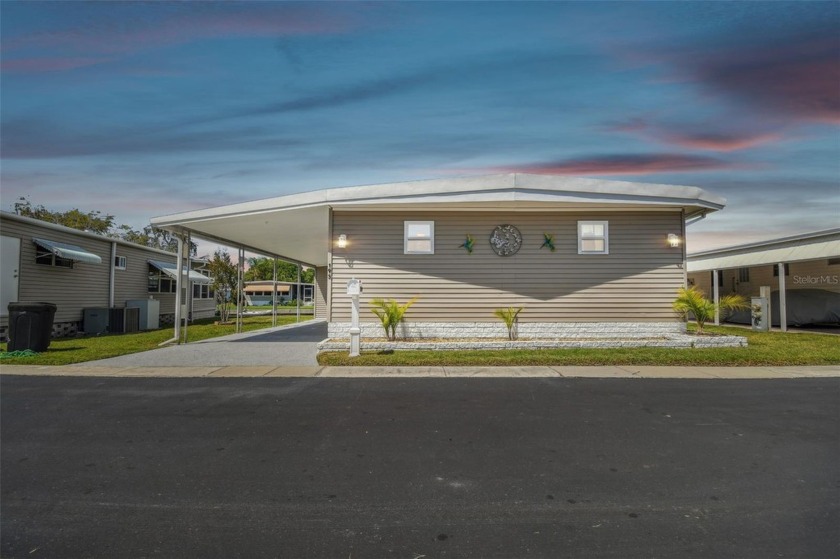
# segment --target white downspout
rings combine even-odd
[[[115,304],[115,271],[116,273],[115,263],[117,251],[117,243],[112,241],[111,246],[111,256],[109,280],[109,302],[108,304],[109,308],[113,308]]]
[[[786,290],[785,267],[785,263],[779,263],[778,265],[779,283],[779,297],[780,327],[782,332],[787,332],[786,309]],[[771,315],[770,326],[772,329],[772,317]]]

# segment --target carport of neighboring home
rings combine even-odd
[[[151,223],[179,235],[199,237],[316,268],[315,315],[328,321],[330,337],[347,335],[351,303],[345,289],[351,276],[363,281],[361,321],[363,335],[381,336],[378,320],[369,310],[371,298],[419,299],[407,314],[403,335],[427,337],[495,337],[507,333],[493,314],[494,308],[522,307],[519,330],[522,337],[659,335],[684,330],[670,308],[677,289],[685,285],[685,224],[724,206],[725,200],[694,187],[598,180],[546,175],[506,174],[327,189],[154,218]]]

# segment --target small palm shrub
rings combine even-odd
[[[714,318],[716,308],[722,313],[728,311],[749,309],[749,303],[744,296],[737,294],[730,294],[720,297],[717,308],[713,302],[705,298],[704,292],[696,286],[686,288],[680,288],[677,297],[672,306],[675,312],[686,320],[692,314],[697,324],[697,334],[702,333],[705,323]]]
[[[414,297],[406,303],[401,305],[394,299],[385,300],[380,298],[375,298],[371,300],[371,310],[380,320],[385,331],[386,337],[389,341],[396,341],[396,329],[399,323],[403,321],[406,311],[416,302],[418,298]]]
[[[507,328],[510,341],[516,340],[518,336],[518,315],[522,312],[523,308],[507,307],[509,308],[500,308],[494,310],[494,315],[502,320]]]

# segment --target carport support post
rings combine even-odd
[[[183,275],[181,269],[181,264],[183,259],[184,241],[181,235],[176,234],[177,248],[177,264],[176,287],[174,321],[174,341],[179,344],[181,343],[181,289],[183,282]]]
[[[300,308],[301,300],[301,265],[299,261],[297,264],[297,275],[296,298],[296,322],[300,322],[300,316],[301,306]]]
[[[277,284],[277,259],[273,257],[273,268],[272,291],[272,326],[277,326],[277,290],[276,292]]]
[[[779,263],[778,266],[779,288],[779,299],[780,327],[782,332],[787,332],[786,307],[786,292],[785,263]],[[772,328],[772,317],[771,315],[770,327]]]
[[[719,285],[719,270],[715,269],[713,272],[713,294],[715,310],[714,324],[719,326],[720,322],[720,318],[719,305],[720,300]]]
[[[244,259],[244,249],[240,247],[238,249],[237,278],[236,309],[236,322],[235,331],[239,334],[242,330],[242,301],[243,281],[244,271],[243,273]]]

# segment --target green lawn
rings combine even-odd
[[[20,365],[64,365],[111,357],[155,349],[159,344],[173,337],[173,327],[168,327],[163,329],[145,332],[126,334],[115,334],[58,339],[52,341],[47,351],[31,357],[4,357],[0,363]],[[197,341],[226,335],[234,333],[234,324],[216,325],[212,318],[194,322],[188,326],[188,342]],[[243,332],[272,327],[271,316],[254,316],[243,318]],[[291,324],[295,322],[295,316],[278,316],[277,325]],[[301,321],[310,320],[312,316],[301,316]],[[2,350],[6,352],[6,344],[2,344]]]
[[[424,351],[420,350],[407,351],[362,353],[359,357],[350,358],[346,352],[329,352],[320,354],[318,360],[321,365],[343,366],[508,366],[563,365],[676,365],[689,366],[834,365],[840,364],[840,337],[834,335],[778,332],[760,333],[736,327],[707,327],[705,331],[748,337],[749,348],[681,349],[655,348],[513,350]]]

